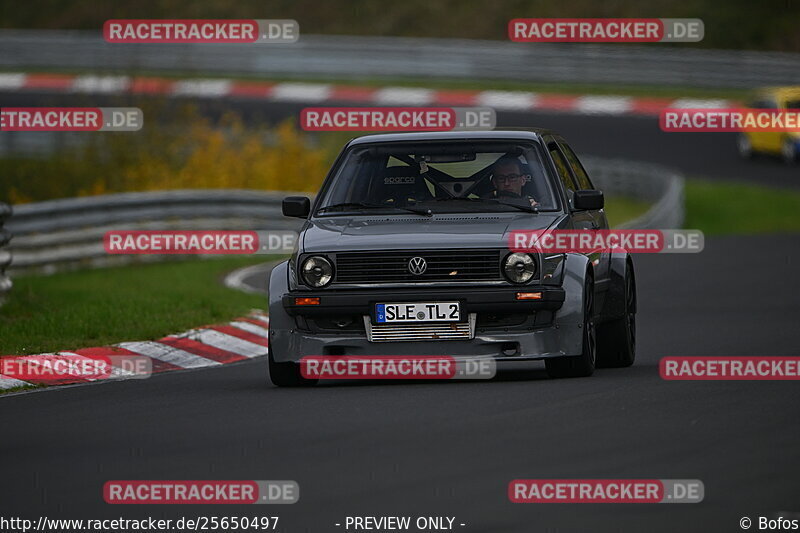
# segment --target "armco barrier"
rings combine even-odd
[[[281,198],[294,193],[242,190],[178,190],[176,191],[128,193],[57,200],[16,206],[13,218],[6,224],[15,237],[11,251],[14,258],[12,272],[51,272],[56,270],[115,265],[128,262],[161,260],[161,256],[138,255],[134,256],[105,254],[102,242],[104,232],[111,230],[136,229],[166,230],[185,229],[298,230],[301,220],[283,217],[281,213]],[[585,163],[597,186],[609,196],[625,196],[652,203],[653,207],[644,215],[625,224],[627,228],[667,229],[680,227],[683,221],[683,179],[676,173],[659,166],[624,161],[592,158],[585,158]]]
[[[314,78],[397,77],[401,74],[418,78],[445,78],[519,81],[636,84],[734,88],[800,84],[800,54],[786,53],[695,49],[665,45],[605,45],[581,43],[565,44],[425,38],[301,35],[300,40],[290,45],[272,46],[225,44],[111,44],[104,41],[100,31],[0,30],[0,69],[65,69],[127,73],[155,71],[191,72],[203,75],[248,75]]]
[[[4,222],[9,218],[12,213],[11,207],[7,204],[0,202],[0,306],[4,301],[6,296],[12,287],[12,283],[10,279],[6,274],[6,270],[10,265],[12,257],[10,252],[7,247],[12,235],[8,230],[4,228]]]
[[[161,256],[149,255],[131,256],[106,254],[103,247],[103,235],[109,230],[180,230],[203,229],[226,230],[297,230],[300,225],[300,220],[283,217],[281,211],[281,199],[290,193],[247,190],[175,190],[171,191],[126,193],[65,199],[18,205],[7,227],[16,236],[11,250],[14,258],[12,273],[29,272],[49,273],[58,270],[119,265],[136,261],[144,262],[165,259]]]
[[[684,188],[684,179],[681,173],[659,165],[623,160],[583,157],[581,159],[596,186],[611,195],[622,196],[644,201],[652,204],[651,208],[641,216],[621,224],[620,228],[635,229],[670,229],[682,227],[685,215]]]

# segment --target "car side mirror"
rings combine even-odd
[[[283,199],[282,204],[282,212],[284,216],[290,217],[307,218],[310,212],[310,199],[302,196],[291,196]]]
[[[574,192],[573,201],[573,206],[575,210],[598,210],[604,208],[604,196],[602,191],[594,190],[578,190]]]

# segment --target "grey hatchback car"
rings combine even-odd
[[[305,219],[293,256],[272,270],[269,282],[269,368],[271,381],[278,386],[314,385],[315,380],[303,377],[299,363],[304,356],[408,356],[431,355],[487,357],[500,361],[544,360],[550,377],[591,376],[596,366],[631,366],[635,357],[636,290],[632,258],[626,252],[562,253],[519,253],[509,248],[509,236],[513,231],[566,229],[577,230],[608,229],[602,192],[596,189],[575,153],[559,134],[540,129],[527,131],[449,132],[369,135],[350,141],[339,155],[313,202],[307,197],[289,197],[283,200],[283,215]],[[536,299],[519,298],[535,290]]]

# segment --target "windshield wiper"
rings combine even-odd
[[[448,201],[459,200],[471,202],[487,202],[510,206],[527,212],[539,214],[539,210],[537,206],[534,206],[512,202],[505,201],[494,198],[480,198],[458,197],[450,197],[446,198],[437,198],[436,201]]]
[[[522,204],[511,202],[504,201],[497,199],[489,199],[485,200],[488,201],[517,208],[524,211],[538,214],[539,210],[537,206],[528,204]]]
[[[317,210],[317,213],[337,209],[390,209],[401,210],[424,216],[432,216],[432,212],[428,209],[420,208],[394,206],[388,205],[374,204],[363,202],[348,202],[346,203],[342,203],[330,205]]]

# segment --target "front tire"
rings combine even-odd
[[[737,145],[737,151],[740,157],[744,159],[750,159],[754,156],[754,151],[749,137],[743,133],[738,134],[736,143]]]
[[[636,292],[635,277],[632,265],[628,263],[624,283],[624,308],[622,316],[598,327],[598,367],[617,368],[632,366],[635,360],[636,342]]]
[[[592,375],[595,369],[597,344],[594,317],[594,286],[592,277],[587,273],[584,289],[584,312],[582,328],[583,335],[582,354],[578,356],[552,358],[544,360],[549,377],[554,378],[588,377]]]
[[[787,137],[783,141],[781,149],[781,154],[782,158],[785,163],[790,165],[795,164],[798,160],[798,151],[796,142],[792,139]]]

